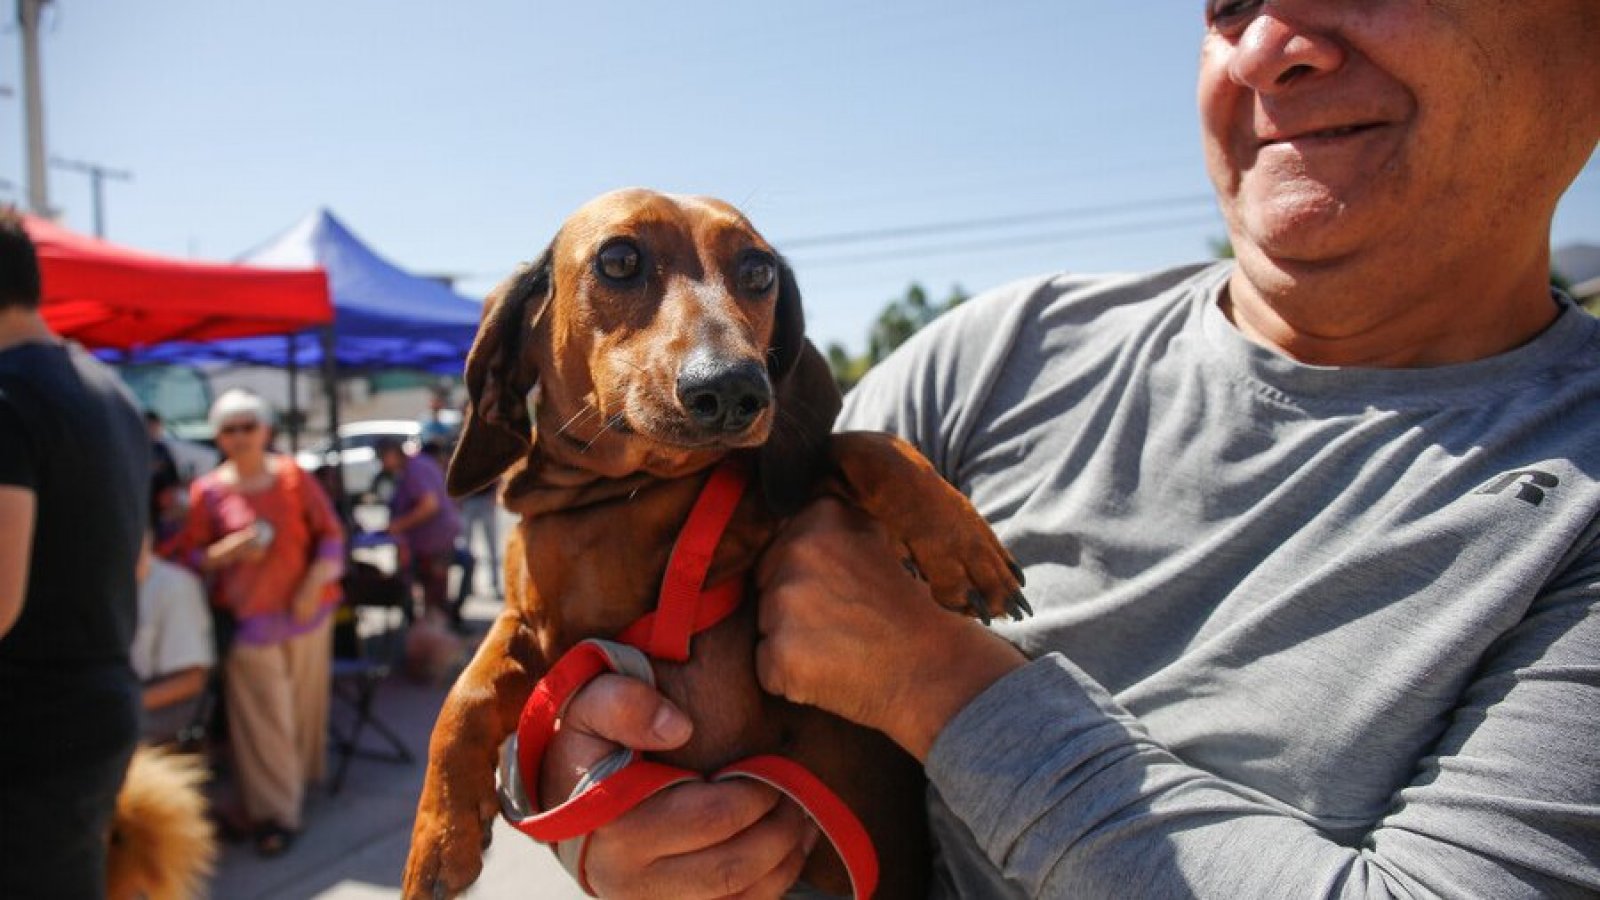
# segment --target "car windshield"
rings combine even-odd
[[[343,448],[347,450],[372,449],[379,440],[387,438],[397,439],[403,442],[416,440],[417,426],[396,426],[391,428],[366,429],[344,433],[342,439]],[[329,452],[332,448],[332,442],[326,439],[311,444],[307,452],[320,454]]]
[[[346,436],[343,440],[344,447],[348,449],[371,448],[381,439],[388,437],[399,437],[403,439],[408,436],[388,433],[366,433]]]
[[[190,440],[206,440],[212,437],[207,415],[212,400],[209,379],[204,372],[189,366],[149,365],[125,365],[118,368],[119,375],[138,399],[143,409],[158,412],[171,434]]]

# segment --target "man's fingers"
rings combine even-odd
[[[588,879],[601,895],[630,895],[629,886],[649,885],[648,897],[695,898],[741,896],[754,887],[782,879],[797,849],[803,847],[810,834],[809,822],[796,806],[772,789],[758,782],[737,781],[714,784],[685,784],[656,795],[622,819],[596,832],[590,841]],[[627,855],[647,846],[657,858],[643,863],[642,870],[628,864]]]
[[[729,895],[721,900],[781,900],[800,877],[809,855],[808,851],[802,846],[796,846],[774,870],[740,893]]]
[[[570,700],[557,732],[547,749],[539,777],[540,805],[547,810],[565,800],[583,776],[601,760],[623,747],[638,750],[666,750],[682,745],[692,731],[692,725],[685,714],[643,681],[618,675],[602,675],[583,688]]]
[[[647,684],[636,679],[615,675],[603,675],[588,684],[572,698],[562,716],[561,730],[570,729],[636,750],[668,750],[680,746],[688,740],[692,732],[692,723],[682,711]]]
[[[597,831],[591,845],[591,854],[599,849],[596,843],[615,841],[630,848],[647,847],[654,858],[665,858],[702,851],[732,839],[770,814],[783,797],[776,790],[762,783],[749,780],[715,783],[685,783],[660,792],[641,803],[626,815]]]
[[[793,875],[785,871],[805,843],[810,823],[794,803],[784,798],[770,813],[754,825],[710,851],[661,860],[654,867],[663,874],[664,882],[682,877],[687,883],[713,885],[717,895],[724,897],[779,898],[798,875],[800,866],[793,866]],[[789,880],[773,889],[772,882],[782,880],[786,874]],[[802,855],[798,862],[803,866],[804,859]]]

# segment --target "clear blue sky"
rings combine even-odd
[[[695,2],[425,3],[403,0],[57,0],[46,13],[43,42],[49,152],[134,171],[132,183],[107,183],[107,228],[112,239],[149,250],[214,259],[234,257],[325,205],[387,257],[414,271],[460,275],[462,291],[480,297],[502,274],[540,250],[568,211],[597,192],[632,184],[721,196],[741,206],[796,264],[815,338],[860,348],[871,318],[914,279],[941,297],[955,282],[974,290],[1044,270],[1130,270],[1204,257],[1223,226],[1205,196],[1193,98],[1193,70],[1201,24],[1199,0],[1083,4],[1049,0],[985,4],[949,0],[717,4]],[[0,82],[15,92],[1,98],[0,176],[22,197],[20,42],[14,24],[0,33]],[[1555,241],[1600,243],[1600,163],[1591,162],[1558,217]],[[88,231],[93,219],[86,177],[56,170],[50,192],[69,225]],[[1112,210],[890,238],[807,244],[808,239],[1078,210]]]

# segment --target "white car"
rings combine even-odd
[[[408,453],[416,451],[422,427],[420,422],[413,420],[365,420],[346,423],[339,427],[338,432],[342,446],[343,486],[348,497],[355,498],[370,491],[381,468],[373,446],[382,438],[400,439]],[[326,438],[296,455],[296,461],[303,470],[312,473],[341,462],[341,455]]]
[[[163,436],[161,440],[173,458],[180,480],[185,484],[215,468],[220,460],[220,455],[214,448],[205,444],[176,437],[169,433]]]

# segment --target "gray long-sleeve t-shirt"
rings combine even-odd
[[[869,375],[848,400],[841,427],[891,430],[912,439],[980,509],[1024,566],[1036,617],[999,628],[1034,660],[993,686],[948,723],[928,758],[940,897],[1568,897],[1600,894],[1600,323],[1558,296],[1557,321],[1530,343],[1489,360],[1432,369],[1343,369],[1300,364],[1245,339],[1215,302],[1231,271],[1227,263],[1137,278],[1029,280],[975,299],[941,319]]]

